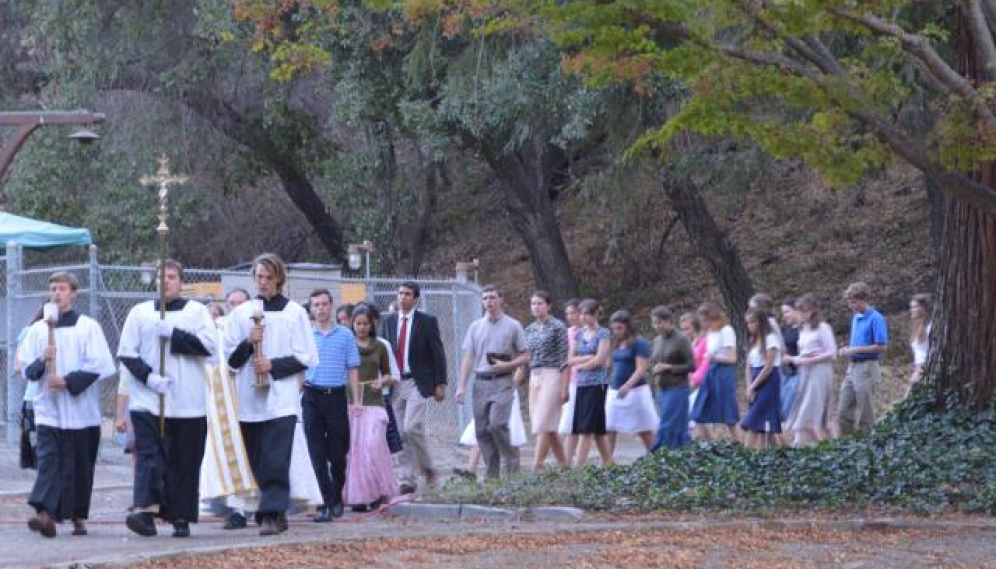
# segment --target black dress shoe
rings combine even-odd
[[[72,522],[74,528],[71,535],[78,536],[84,536],[88,534],[87,529],[82,519],[73,519]]]
[[[328,523],[333,520],[330,508],[322,506],[318,508],[317,513],[312,520],[317,523]]]
[[[287,531],[289,527],[289,523],[287,517],[285,513],[281,513],[276,516],[275,523],[279,534],[280,533]]]
[[[241,512],[232,512],[227,517],[223,528],[227,530],[242,529],[247,527],[247,519]]]
[[[174,530],[173,537],[178,538],[185,538],[190,536],[190,532],[189,523],[184,520],[180,519],[173,522]]]
[[[129,514],[126,518],[126,525],[130,530],[139,535],[147,537],[155,536],[157,532],[154,519],[151,513],[146,512]]]
[[[409,482],[402,482],[399,489],[401,495],[410,494],[414,494],[416,490],[416,484]]]
[[[274,518],[270,516],[261,517],[259,535],[262,536],[266,536],[277,535],[280,531],[277,526]]]
[[[333,504],[329,509],[330,514],[334,518],[341,518],[344,512],[344,508],[343,503],[340,501]]]

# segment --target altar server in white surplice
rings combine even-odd
[[[56,536],[56,524],[70,518],[74,523],[73,535],[86,535],[84,520],[88,519],[94,472],[100,436],[101,415],[98,382],[115,374],[114,361],[99,323],[73,310],[79,284],[74,274],[60,271],[49,276],[50,316],[31,325],[19,349],[25,379],[38,385],[32,402],[37,426],[37,477],[28,501],[37,514],[28,521],[29,528],[47,537]]]
[[[290,497],[290,463],[304,370],[317,364],[318,356],[307,313],[300,305],[281,294],[286,278],[285,266],[280,258],[272,254],[264,254],[254,259],[252,273],[257,290],[257,298],[239,306],[228,317],[224,332],[223,355],[230,369],[235,370],[240,424],[247,453],[260,494],[257,516],[261,535],[274,535],[287,529],[286,514]]]
[[[183,266],[169,258],[163,265],[165,276],[165,320],[161,317],[159,300],[142,302],[131,309],[124,323],[117,356],[134,379],[130,392],[130,416],[135,436],[136,469],[133,490],[133,512],[126,517],[126,527],[143,537],[157,534],[154,517],[159,517],[173,524],[173,537],[189,537],[189,523],[197,523],[199,511],[198,486],[206,435],[207,362],[216,356],[217,333],[206,305],[180,297],[183,281]],[[165,401],[164,433],[160,433],[160,395]],[[161,345],[166,352],[164,369],[159,369]]]

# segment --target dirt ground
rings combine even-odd
[[[244,569],[282,567],[295,569],[360,566],[365,569],[412,568],[456,568],[504,569],[508,567],[605,569],[610,568],[735,568],[742,569],[903,567],[908,568],[996,568],[996,531],[991,527],[954,527],[906,528],[886,526],[844,527],[803,526],[795,527],[772,527],[748,522],[682,524],[643,521],[635,523],[594,524],[582,523],[552,531],[529,527],[465,527],[461,535],[429,535],[406,538],[380,538],[249,549],[198,555],[184,555],[131,566],[136,569],[217,569],[233,567]]]

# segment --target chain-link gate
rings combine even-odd
[[[14,246],[3,259],[4,278],[0,279],[0,296],[5,313],[0,321],[5,322],[3,368],[4,376],[5,425],[16,424],[25,382],[7,370],[13,370],[13,347],[18,333],[47,298],[47,277],[57,269],[73,272],[80,282],[75,309],[100,321],[112,353],[116,351],[124,321],[131,308],[138,303],[156,297],[153,267],[142,266],[110,266],[97,264],[97,247],[91,246],[86,263],[25,268],[22,249]],[[444,442],[455,441],[461,429],[471,419],[470,406],[461,407],[455,402],[454,395],[459,377],[460,345],[472,321],[481,315],[479,287],[461,279],[355,278],[343,277],[337,267],[306,264],[290,264],[285,292],[290,298],[304,304],[313,290],[324,288],[332,292],[335,305],[362,300],[373,302],[385,315],[394,300],[399,286],[404,280],[414,280],[421,288],[421,299],[418,308],[437,317],[447,357],[449,386],[446,399],[439,404],[431,400],[427,410],[426,427],[428,436]],[[222,300],[226,292],[236,287],[253,291],[252,281],[247,268],[242,270],[185,269],[185,296],[201,301]],[[104,412],[113,413],[113,382],[106,382]],[[14,430],[7,429],[10,441]]]

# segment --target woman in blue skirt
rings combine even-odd
[[[759,449],[780,446],[781,440],[780,384],[781,380],[781,343],[776,333],[772,330],[768,314],[761,309],[749,309],[745,316],[746,327],[750,334],[750,349],[747,359],[747,376],[751,378],[746,393],[749,406],[741,426],[744,432],[744,443],[748,448]]]
[[[735,367],[737,362],[736,335],[726,315],[717,303],[710,301],[702,304],[698,310],[699,319],[706,332],[706,359],[709,363],[708,371],[702,381],[690,416],[696,423],[694,434],[695,439],[714,439],[720,434],[716,431],[720,425],[725,425],[730,438],[739,439],[737,425],[740,418],[737,400],[737,380]]]

